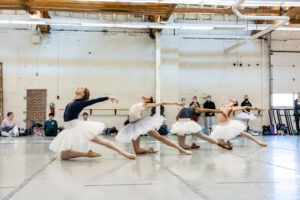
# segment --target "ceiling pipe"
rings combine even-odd
[[[255,34],[244,40],[239,42],[228,48],[224,50],[225,52],[226,53],[243,45],[247,43],[248,41],[257,39],[258,38],[274,30],[275,30],[285,23],[290,21],[290,17],[286,16],[257,16],[243,15],[239,12],[238,7],[246,0],[238,0],[237,3],[232,6],[232,9],[239,19],[246,20],[262,20],[266,21],[275,20],[279,20],[279,22]]]
[[[176,23],[166,23],[144,22],[103,22],[95,20],[59,19],[52,19],[54,18],[49,19],[45,18],[35,19],[11,18],[0,18],[0,24],[25,25],[44,25],[65,26],[88,27],[111,28],[118,28],[141,29],[166,29],[189,30],[197,30],[201,31],[210,30],[221,30],[219,31],[234,30],[244,31],[251,30],[267,30],[273,26],[269,24],[234,24],[230,25],[226,24],[198,24]],[[293,31],[300,31],[300,27],[281,27],[276,30]],[[275,27],[280,26],[279,24]]]

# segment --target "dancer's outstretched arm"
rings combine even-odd
[[[220,113],[225,117],[226,117],[225,113],[222,111],[218,109],[210,109],[198,108],[194,108],[196,109],[196,113]]]
[[[92,105],[96,103],[105,101],[110,100],[113,104],[114,102],[118,103],[119,101],[119,100],[113,97],[102,97],[98,98],[85,101],[83,101],[79,102],[80,107],[84,108],[85,107]]]
[[[235,111],[242,111],[247,109],[251,110],[264,111],[265,111],[265,109],[254,107],[248,106],[245,106],[241,107],[233,107],[232,110]]]
[[[172,105],[185,106],[181,103],[177,102],[161,102],[159,103],[148,103],[145,105],[143,106],[146,108],[151,108],[163,105]]]
[[[223,112],[217,109],[211,109],[199,108],[195,108],[196,112],[199,113],[208,113],[206,112],[211,113],[221,113]]]

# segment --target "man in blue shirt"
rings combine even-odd
[[[57,121],[52,118],[54,118],[54,114],[52,113],[49,114],[49,118],[46,122],[45,120],[44,127],[44,131],[46,136],[56,136],[57,134],[57,130],[58,126],[57,125]]]

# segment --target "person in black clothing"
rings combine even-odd
[[[163,124],[162,124],[158,130],[158,133],[161,135],[166,135],[170,132],[166,123],[166,120],[164,120]],[[164,111],[164,107],[162,104],[160,107],[160,115],[164,117],[165,118]],[[154,116],[156,113],[156,109],[154,106],[151,110],[151,116]]]
[[[249,120],[255,120],[256,118],[254,114],[250,112],[252,111],[248,109],[244,110],[235,117],[243,120],[244,120],[246,124],[247,128],[246,132],[247,131],[250,131],[249,122]],[[241,104],[241,107],[248,106],[252,107],[252,104],[250,103],[248,95],[246,95],[244,96],[244,100]]]
[[[199,109],[201,107],[198,101],[197,100],[197,96],[195,96],[194,95],[193,100],[190,104],[190,108],[195,102],[198,106]]]
[[[75,93],[76,96],[73,101],[68,104],[65,108],[64,116],[65,128],[50,144],[50,150],[60,154],[62,160],[66,160],[71,158],[84,157],[97,157],[101,156],[101,155],[90,150],[86,153],[84,152],[80,152],[80,149],[86,145],[89,140],[100,145],[103,145],[117,152],[126,157],[131,159],[135,159],[136,155],[128,153],[122,150],[108,140],[104,139],[97,134],[101,133],[104,129],[105,125],[99,122],[87,121],[78,120],[78,117],[81,111],[86,107],[92,105],[96,103],[105,101],[109,100],[114,103],[114,102],[118,103],[118,100],[112,97],[103,97],[89,100],[90,93],[87,88],[78,88]]]
[[[294,102],[294,113],[296,125],[297,135],[299,135],[300,133],[299,125],[300,113],[300,92],[298,92],[298,97]]]
[[[164,107],[162,104],[160,107],[160,115],[164,117],[165,117],[164,112]],[[151,110],[151,116],[154,116],[156,112],[156,108],[154,106]]]
[[[56,136],[58,131],[58,128],[57,121],[52,118],[54,118],[54,114],[53,113],[49,113],[49,118],[46,122],[45,120],[44,126],[44,130],[45,136]]]
[[[206,127],[206,132],[208,135],[211,131],[214,124],[215,126],[215,113],[211,112],[212,113],[205,113],[205,118],[206,124],[205,129]],[[216,109],[215,103],[211,100],[211,95],[208,95],[207,100],[204,104],[203,107],[207,109]]]

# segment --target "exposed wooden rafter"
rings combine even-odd
[[[26,11],[31,14],[35,13],[34,12],[33,10],[32,12],[30,5],[29,6],[29,1],[27,0],[19,0],[20,4],[21,7]]]
[[[300,22],[300,8],[298,7],[293,7],[289,8],[287,12],[283,15],[289,16],[291,18],[290,23],[293,24],[299,24]]]
[[[48,25],[38,25],[37,27],[39,28],[42,34],[46,34],[50,33],[50,26]],[[38,18],[50,18],[50,16],[48,12],[49,11],[37,11],[36,14],[37,16],[38,14]]]
[[[183,14],[227,14],[232,15],[234,14],[232,10],[233,9],[222,9],[204,8],[176,8],[175,10],[174,8],[174,13]],[[278,11],[274,10],[269,9],[271,8],[264,7],[262,7],[258,9],[239,9],[239,10],[242,14],[253,15],[265,15],[278,14]]]
[[[163,30],[160,29],[150,29],[150,33],[149,36],[153,39],[155,39],[156,32],[159,32]],[[158,16],[150,16],[150,21],[152,22],[156,22],[156,23],[160,22],[160,17]]]
[[[177,5],[171,4],[147,3],[131,3],[109,2],[86,1],[74,0],[0,0],[0,9],[24,10],[29,11],[56,11],[75,12],[110,13],[126,14],[143,15],[155,15],[160,16],[163,18],[168,18],[172,14],[171,10]]]

